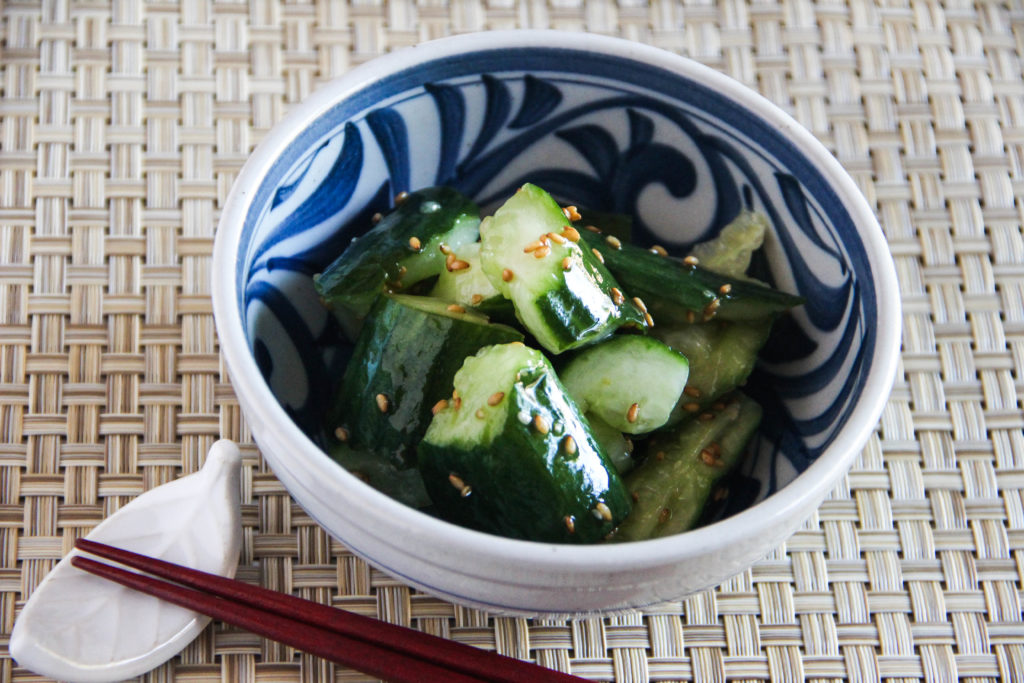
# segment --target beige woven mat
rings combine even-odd
[[[658,2],[505,1],[291,2],[5,0],[0,29],[0,630],[0,678],[33,680],[6,655],[6,637],[22,604],[73,541],[136,494],[198,467],[208,446],[221,435],[244,443],[243,578],[601,680],[1024,681],[1024,624],[1020,607],[1024,566],[1024,266],[1024,12],[1019,4],[917,0]],[[513,27],[552,27],[621,35],[694,57],[752,86],[792,113],[839,156],[875,207],[891,243],[903,291],[905,334],[901,374],[880,425],[848,478],[785,548],[716,590],[630,616],[574,622],[493,618],[415,593],[349,554],[302,513],[258,456],[219,358],[209,299],[209,257],[218,212],[239,167],[272,125],[320,83],[382,52],[453,32]],[[218,624],[147,679],[191,681],[362,680],[362,676]]]

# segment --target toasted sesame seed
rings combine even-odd
[[[690,397],[694,398],[698,398],[702,395],[700,390],[696,387],[687,385],[683,390],[683,393]]]
[[[649,312],[644,312],[644,318],[646,323],[649,328],[653,328],[655,325],[653,318]]]
[[[435,415],[442,410],[448,407],[448,401],[445,399],[441,399],[435,403],[431,410],[433,415]]]
[[[690,310],[687,310],[685,316],[687,323],[694,323],[696,319],[696,315],[694,311]]]
[[[455,313],[465,313],[466,309],[462,306],[458,304],[451,304],[447,306],[447,311]]]
[[[581,216],[578,211],[576,206],[571,205],[563,208],[563,214],[571,221],[577,221],[581,219]]]
[[[525,253],[531,253],[547,245],[544,240],[536,240],[524,246],[523,251]]]
[[[550,247],[545,245],[533,251],[533,256],[538,259],[546,257],[551,251]]]
[[[468,269],[472,266],[468,262],[456,258],[447,263],[446,266],[449,272],[454,272]]]
[[[725,295],[729,294],[732,289],[732,284],[726,283],[721,286],[718,290],[720,294]]]
[[[712,405],[713,409],[717,411],[722,411],[726,409],[726,404],[723,402],[717,402]]]
[[[335,429],[334,434],[338,441],[345,442],[349,439],[349,434],[348,430],[340,426]]]
[[[600,263],[604,264],[605,260],[603,256],[599,250],[595,248],[590,249]]]
[[[700,458],[703,463],[710,466],[714,464],[717,459],[715,455],[710,448],[703,448],[700,453]]]
[[[663,509],[659,512],[658,521],[659,524],[664,524],[670,519],[672,515],[672,511],[668,508],[661,508]]]
[[[664,451],[658,450],[655,455],[656,460],[661,461],[665,460],[666,454]]]
[[[613,517],[610,508],[603,502],[598,502],[593,509],[596,518],[609,522],[612,521]]]
[[[652,245],[649,251],[658,255],[664,257],[668,255],[667,251],[663,246],[657,245]]]
[[[545,236],[558,244],[564,244],[567,242],[566,238],[559,234],[554,232],[550,232]]]
[[[371,217],[371,222],[375,225],[381,221],[383,217],[383,213],[377,212]]]
[[[448,255],[452,253],[451,247],[444,243],[440,243],[439,246],[439,251],[444,254]]]
[[[609,289],[609,293],[614,304],[617,305],[621,305],[625,300],[624,296],[620,290],[614,286]]]
[[[472,295],[471,300],[472,305],[476,305],[482,302],[484,298],[482,294],[477,293]]]
[[[499,391],[493,394],[489,397],[487,401],[488,405],[493,406],[497,406],[503,399],[506,393]]]
[[[397,274],[399,279],[399,280],[406,275],[408,271],[406,267],[404,266],[400,266]]]
[[[387,413],[389,406],[389,400],[387,396],[382,393],[378,393],[375,398],[377,406],[382,413]]]
[[[563,270],[570,270],[572,266],[572,262],[571,257],[567,256],[561,260],[561,266]]]
[[[722,500],[727,497],[729,492],[727,488],[721,487],[717,488],[713,494],[713,500],[717,502]]]
[[[616,237],[612,235],[607,235],[604,241],[613,248],[616,249],[621,249],[622,244],[620,240]]]
[[[460,496],[464,498],[468,497],[472,492],[471,486],[467,485],[460,490]]]
[[[410,194],[406,191],[400,191],[395,197],[395,205],[400,204],[407,200]]]
[[[627,411],[626,416],[629,423],[635,423],[638,417],[639,407],[639,403],[633,402]]]
[[[510,282],[514,277],[514,273],[510,269],[506,268],[502,272],[502,280],[506,282]]]
[[[421,242],[417,236],[412,236],[409,240],[409,246],[414,250],[419,251],[422,247]]]
[[[705,412],[700,414],[697,419],[702,422],[706,422],[714,419],[714,413]]]
[[[452,396],[453,399],[459,397],[459,393],[457,389],[453,389]]]
[[[641,298],[637,297],[633,297],[632,300],[633,303],[641,312],[646,313],[648,312],[646,305]]]
[[[457,412],[461,407],[462,403],[462,398],[457,396],[456,396],[453,401],[454,408]]]
[[[625,450],[627,455],[632,455],[634,448],[634,444],[632,440],[628,438],[624,437],[625,446]]]
[[[543,435],[548,434],[550,430],[550,426],[543,416],[538,414],[533,417],[533,423],[536,430]]]
[[[578,242],[580,238],[580,234],[574,227],[570,226],[565,226],[561,234],[566,239],[572,242]]]
[[[476,412],[475,411],[475,416],[479,419],[485,419],[485,413],[483,409],[484,408],[478,408]]]
[[[566,453],[570,455],[573,455],[577,453],[577,447],[576,443],[574,439],[571,435],[566,435],[562,441],[562,446]]]
[[[587,225],[586,224],[585,229],[589,231],[597,234],[601,234],[602,232],[600,229],[593,225]]]
[[[450,473],[448,479],[451,485],[455,488],[460,491],[466,487],[465,482],[458,475],[454,473]]]
[[[570,515],[566,515],[563,519],[565,526],[569,533],[575,533],[574,517]]]
[[[700,409],[700,404],[693,402],[689,402],[691,403],[686,403],[682,406],[685,411],[690,412],[698,412]]]
[[[635,502],[639,502],[640,496],[639,498],[639,494],[635,491],[634,491],[630,493],[632,501]]]
[[[699,265],[699,259],[691,255],[684,258],[683,261],[684,265],[692,267]]]

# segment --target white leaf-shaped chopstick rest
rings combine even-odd
[[[9,652],[20,665],[44,676],[83,683],[121,680],[143,674],[175,655],[197,636],[210,621],[208,617],[137,592],[72,567],[69,558],[80,552],[74,549],[44,578],[20,613],[10,638]],[[98,525],[86,538],[231,578],[237,569],[241,539],[239,484],[241,456],[235,443],[222,439],[214,443],[201,470],[143,493]]]

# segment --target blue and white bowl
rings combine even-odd
[[[348,548],[395,577],[427,592],[470,606],[517,614],[577,614],[623,609],[676,598],[715,584],[747,567],[786,539],[808,517],[848,468],[876,425],[894,379],[900,339],[899,301],[892,259],[870,208],[833,156],[791,118],[752,91],[705,67],[653,47],[586,34],[521,31],[464,35],[428,43],[368,62],[316,93],[274,128],[240,173],[219,224],[214,255],[214,309],[221,346],[238,397],[262,453],[299,505]],[[318,423],[348,354],[334,344],[337,325],[316,299],[311,280],[402,191],[438,184],[453,185],[490,208],[528,180],[579,206],[633,214],[638,240],[680,251],[713,235],[744,206],[764,211],[773,224],[757,274],[785,290],[802,294],[808,302],[784,322],[750,386],[766,408],[764,423],[729,515],[713,524],[675,537],[623,545],[579,547],[509,540],[455,526],[395,502],[343,470],[318,447]]]

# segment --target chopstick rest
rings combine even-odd
[[[9,650],[19,665],[53,679],[98,683],[137,677],[171,658],[193,640],[211,620],[208,616],[164,602],[75,569],[70,561],[81,552],[74,549],[53,568],[31,595],[18,617],[11,634]],[[144,492],[95,527],[86,538],[198,568],[222,576],[235,575],[241,546],[240,493],[241,456],[235,443],[223,439],[213,444],[200,471]]]

